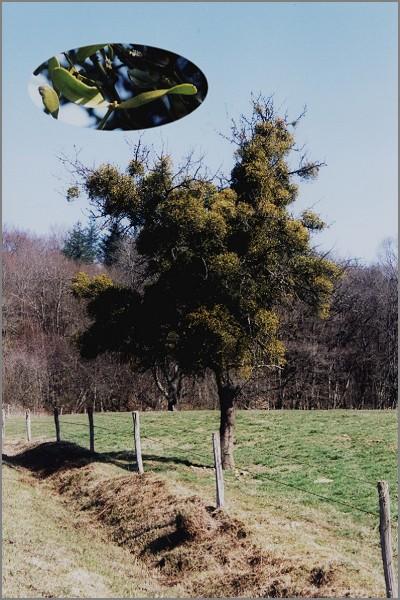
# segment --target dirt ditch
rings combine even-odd
[[[180,583],[189,597],[330,597],[350,595],[349,590],[340,589],[339,576],[340,566],[315,564],[311,569],[287,558],[266,552],[255,545],[244,523],[232,517],[226,511],[206,505],[200,497],[178,495],[171,486],[151,473],[108,477],[101,470],[95,456],[78,446],[68,443],[43,443],[2,458],[10,466],[27,469],[41,479],[46,479],[52,489],[66,499],[71,508],[89,514],[91,523],[106,528],[108,535],[118,544],[126,547],[146,564],[162,584],[173,586]]]

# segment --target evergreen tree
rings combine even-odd
[[[99,235],[95,224],[92,219],[87,227],[83,227],[81,223],[77,222],[70,231],[67,236],[62,251],[66,257],[78,262],[91,263],[95,262],[98,255],[98,251]]]
[[[112,224],[107,234],[102,239],[100,243],[99,252],[102,261],[104,265],[109,266],[113,265],[116,261],[121,242],[123,239],[123,232],[121,227],[119,223],[112,223]]]

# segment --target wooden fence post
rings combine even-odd
[[[132,412],[134,432],[134,438],[136,458],[137,465],[137,469],[140,474],[144,473],[142,458],[141,446],[140,431],[140,416],[138,411]]]
[[[93,411],[93,407],[87,407],[87,411],[89,423],[89,427],[90,447],[90,451],[94,453],[95,452],[94,445],[94,428]]]
[[[6,439],[5,438],[5,421],[6,419],[5,414],[5,410],[3,407],[2,412],[2,440]]]
[[[10,417],[11,410],[10,405],[8,402],[7,407],[7,417]]]
[[[395,598],[395,583],[393,565],[392,538],[391,533],[390,499],[388,483],[385,481],[379,481],[377,484],[379,499],[380,521],[379,529],[380,533],[380,537],[381,549],[384,573],[386,589],[386,598]]]
[[[223,475],[221,458],[220,437],[218,433],[213,433],[212,436],[213,447],[214,457],[215,473],[216,481],[216,500],[217,508],[224,507],[224,482]]]
[[[27,408],[25,416],[26,420],[26,427],[27,441],[30,442],[31,442],[31,416],[29,408],[28,410]]]
[[[59,409],[56,407],[54,407],[54,416],[56,435],[56,441],[59,442],[61,441],[60,430],[59,413]]]

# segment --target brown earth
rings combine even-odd
[[[40,479],[46,480],[53,492],[62,495],[73,511],[86,516],[87,527],[104,527],[109,537],[119,545],[127,548],[149,568],[154,577],[165,586],[182,586],[189,597],[327,597],[350,596],[349,587],[341,588],[341,565],[333,563],[307,566],[261,549],[255,545],[245,524],[222,510],[206,505],[200,497],[170,488],[167,482],[150,473],[143,474],[113,475],[98,462],[98,457],[73,444],[63,443],[42,443],[23,450],[20,446],[14,456],[10,453],[2,458],[6,463],[17,468],[27,469]],[[358,590],[351,590],[351,596],[358,596]]]

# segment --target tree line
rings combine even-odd
[[[135,287],[140,283],[142,266],[133,240],[121,236],[113,252],[112,265],[107,266],[99,262],[67,258],[63,252],[68,241],[59,236],[38,236],[25,231],[5,228],[3,235],[3,400],[16,408],[49,409],[55,404],[64,405],[67,410],[82,411],[86,403],[95,401],[98,410],[157,409],[167,408],[167,399],[162,381],[159,388],[152,373],[141,373],[109,354],[88,362],[81,358],[76,343],[76,335],[87,326],[88,320],[84,306],[72,293],[72,282],[77,272],[84,270],[93,276],[103,272],[123,284]],[[298,304],[282,313],[281,336],[286,348],[286,363],[282,370],[260,373],[243,391],[237,402],[244,408],[326,409],[333,408],[394,408],[397,401],[397,258],[393,241],[388,240],[383,246],[382,254],[373,264],[365,265],[349,260],[343,277],[337,284],[333,293],[331,315],[322,322]],[[178,402],[181,408],[216,408],[218,404],[211,374],[203,378],[188,378],[182,383]],[[83,228],[78,224],[70,233]]]

